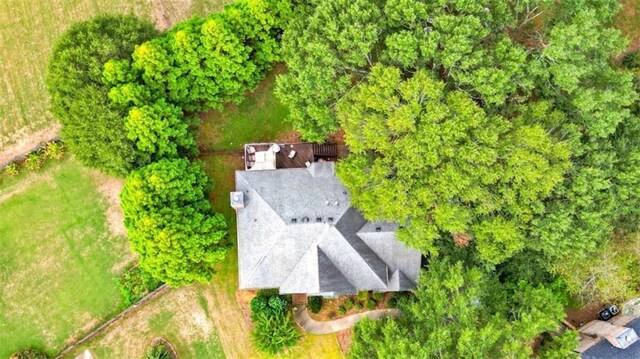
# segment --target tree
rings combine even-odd
[[[413,298],[399,302],[399,307],[402,313],[399,318],[377,321],[363,320],[354,327],[354,341],[349,357],[356,358],[529,358],[533,355],[529,343],[539,334],[557,329],[557,324],[564,315],[563,309],[564,299],[550,287],[541,285],[531,285],[525,282],[511,283],[499,283],[491,273],[484,272],[476,268],[466,268],[461,262],[453,263],[446,260],[431,260],[427,271],[423,272]],[[564,347],[565,355],[574,349]]]
[[[447,91],[444,84],[425,71],[419,70],[409,79],[403,80],[399,69],[375,65],[367,81],[354,88],[339,104],[337,114],[345,132],[345,139],[350,147],[351,155],[339,163],[337,171],[339,177],[351,193],[353,203],[370,219],[394,221],[407,226],[397,234],[407,243],[426,252],[437,253],[432,241],[444,235],[470,234],[483,260],[495,264],[501,262],[526,246],[524,231],[528,222],[544,208],[542,202],[561,181],[568,164],[569,146],[548,136],[544,127],[531,123],[529,116],[525,115],[511,121],[497,115],[488,115],[462,91]]]
[[[335,114],[336,106],[344,95],[356,84],[366,78],[375,63],[399,67],[407,77],[418,69],[430,69],[451,88],[460,88],[475,98],[494,105],[501,105],[520,90],[530,90],[531,84],[526,75],[526,52],[524,47],[503,34],[505,27],[519,25],[526,20],[530,3],[536,1],[525,1],[507,6],[505,2],[488,0],[426,2],[414,0],[355,0],[315,0],[306,5],[297,6],[293,18],[283,33],[283,54],[289,71],[278,78],[277,94],[290,110],[289,119],[306,140],[323,141],[326,135],[337,130],[339,126]]]
[[[228,250],[226,239],[226,224],[222,214],[213,214],[206,195],[209,187],[209,179],[199,164],[191,163],[185,159],[163,159],[132,172],[127,178],[121,196],[127,231],[132,250],[139,255],[139,265],[156,278],[174,287],[194,282],[208,282],[214,272],[213,265],[225,257]]]
[[[110,103],[107,94],[110,87],[103,82],[102,75],[103,65],[108,61],[128,58],[137,44],[151,39],[158,35],[151,24],[131,16],[115,15],[105,15],[72,25],[57,42],[53,50],[46,77],[46,82],[51,98],[52,111],[57,119],[63,124],[62,137],[70,149],[83,164],[100,169],[110,174],[123,176],[137,166],[139,159],[132,142],[126,137],[125,124],[126,109]]]

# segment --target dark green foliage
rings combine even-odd
[[[290,306],[290,302],[285,296],[279,295],[277,290],[273,291],[263,291],[261,290],[256,297],[251,300],[250,305],[252,311],[252,315],[264,314],[272,316],[273,315],[282,315],[288,311]]]
[[[126,268],[123,274],[119,276],[117,284],[123,299],[124,306],[128,307],[137,302],[146,295],[159,287],[163,283],[156,279],[149,273],[139,266],[134,266]]]
[[[367,310],[374,310],[376,307],[376,303],[375,301],[370,299],[366,301],[365,306]]]
[[[10,358],[12,359],[48,359],[49,357],[44,353],[38,349],[32,348],[28,349],[24,349],[17,352]]]
[[[354,327],[354,343],[349,354],[350,358],[493,358],[528,358],[532,356],[531,341],[541,333],[556,329],[559,321],[564,317],[564,298],[552,289],[543,285],[531,285],[525,282],[513,283],[499,283],[491,273],[474,268],[466,268],[460,263],[431,260],[428,271],[422,274],[413,300],[401,302],[400,309],[403,314],[397,319],[386,319],[379,321],[363,320]],[[574,348],[565,349],[566,355]]]
[[[576,331],[566,330],[561,333],[553,333],[555,335],[545,334],[538,350],[538,357],[542,359],[577,359],[580,357],[578,353],[572,352],[579,346],[580,337]]]
[[[339,316],[343,316],[345,315],[347,310],[345,306],[343,305],[342,305],[337,308],[337,313]]]
[[[636,69],[640,69],[640,51],[635,51],[627,54],[624,58],[622,63],[625,68],[634,70]]]
[[[162,343],[151,348],[146,352],[145,359],[173,359],[173,355],[172,355],[170,350],[164,345]]]
[[[225,241],[226,233],[226,223],[222,214],[214,214],[207,197],[210,181],[201,166],[184,159],[168,160],[164,159],[134,171],[127,177],[121,196],[125,222],[132,250],[139,254],[139,265],[156,278],[174,286],[195,282],[208,282],[214,271],[213,265],[224,258],[228,250],[228,246]]]
[[[51,96],[52,110],[55,116],[63,125],[62,134],[65,142],[76,156],[83,164],[100,169],[111,174],[123,176],[136,166],[140,159],[131,141],[127,139],[124,118],[127,112],[123,107],[110,103],[107,96],[110,87],[103,83],[102,73],[104,64],[108,61],[128,58],[136,45],[155,37],[157,33],[152,24],[138,19],[132,16],[116,15],[105,15],[72,25],[58,41],[53,50],[46,77],[48,90]]]
[[[355,303],[354,302],[351,298],[347,298],[344,302],[343,305],[347,311],[355,307]]]
[[[372,295],[372,297],[375,302],[379,302],[385,299],[385,293],[379,292],[373,292]]]
[[[321,296],[309,296],[308,298],[307,305],[309,309],[310,309],[312,313],[318,313],[322,309],[323,299]]]

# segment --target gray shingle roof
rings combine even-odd
[[[582,355],[582,359],[636,359],[640,358],[640,341],[636,342],[625,349],[619,349],[610,344],[606,339],[602,339],[601,341],[587,350]],[[623,326],[634,329],[636,333],[640,333],[640,318],[637,318]]]
[[[244,208],[236,209],[238,232],[239,278],[240,289],[279,288],[281,293],[338,294],[353,293],[359,290],[395,291],[413,289],[419,273],[421,257],[420,253],[397,241],[395,236],[396,224],[367,222],[359,211],[351,207],[349,194],[336,177],[334,162],[316,163],[307,168],[282,169],[266,171],[236,171],[236,190],[244,194]]]

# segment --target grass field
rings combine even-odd
[[[164,28],[193,14],[203,15],[221,8],[222,0],[2,0],[0,6],[0,78],[0,152],[19,139],[23,139],[35,131],[46,128],[55,122],[49,110],[49,100],[44,81],[44,76],[47,64],[53,45],[62,32],[73,23],[87,19],[97,14],[110,13],[132,13],[152,21],[160,28]]]
[[[68,343],[118,312],[122,305],[115,281],[117,273],[131,258],[125,237],[111,235],[108,229],[105,212],[107,203],[98,189],[104,177],[82,167],[73,159],[67,158],[61,161],[52,162],[45,168],[35,173],[26,173],[15,179],[3,179],[0,185],[0,289],[0,358],[6,358],[17,349],[32,346],[44,349],[54,355]]]

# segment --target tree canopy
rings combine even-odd
[[[525,225],[544,208],[542,201],[562,179],[569,163],[569,146],[548,135],[544,127],[530,120],[527,108],[523,110],[524,115],[510,121],[499,115],[489,115],[461,90],[447,91],[444,83],[424,70],[418,70],[411,78],[402,81],[400,69],[375,65],[366,82],[356,86],[338,105],[337,115],[345,131],[345,138],[352,154],[338,165],[338,176],[350,191],[354,204],[372,219],[383,219],[407,224],[408,229],[399,234],[407,243],[426,252],[435,252],[432,241],[443,233],[472,235],[482,257],[489,262],[498,263],[524,247]]]
[[[140,266],[155,277],[173,286],[197,282],[208,282],[214,272],[213,265],[224,257],[229,249],[225,240],[226,234],[226,221],[222,215],[213,213],[207,195],[210,185],[210,181],[201,166],[186,159],[164,159],[131,172],[127,178],[121,195],[121,199],[127,231],[132,250],[138,254]]]
[[[126,136],[125,123],[126,109],[110,102],[107,95],[111,87],[103,82],[102,73],[104,64],[111,60],[119,60],[128,58],[136,45],[156,37],[157,33],[151,24],[131,16],[117,15],[105,15],[72,25],[60,38],[53,49],[46,77],[46,82],[51,98],[52,111],[57,119],[63,124],[62,137],[68,147],[83,164],[100,169],[111,174],[122,176],[129,172],[139,161],[134,145]]]
[[[460,262],[431,260],[427,271],[422,273],[414,298],[400,302],[399,307],[402,313],[399,318],[376,321],[365,320],[357,324],[354,330],[354,342],[348,357],[356,358],[529,358],[533,355],[530,343],[535,337],[543,332],[556,330],[559,322],[564,316],[563,307],[565,299],[552,286],[534,285],[524,282],[500,284],[491,275],[476,268],[467,268]],[[577,334],[572,333],[561,339],[570,343],[554,350],[558,357],[571,358],[572,344],[577,344]]]

